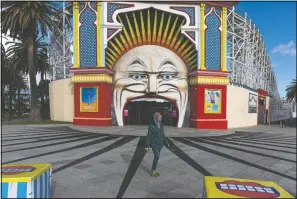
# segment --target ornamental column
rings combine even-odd
[[[105,67],[103,48],[104,48],[102,28],[101,26],[102,22],[103,3],[99,2],[74,2],[74,17],[74,65],[71,69],[72,76],[71,79],[74,84],[74,116],[73,121],[74,125],[106,126],[110,126],[112,123],[111,119],[112,81],[112,76],[113,72],[107,67]]]
[[[227,86],[229,83],[229,76],[232,71],[227,71],[226,62],[227,30],[226,26],[227,18],[227,9],[224,7],[220,8],[216,7],[212,7],[202,3],[200,6],[200,61],[198,69],[189,73],[190,91],[190,104],[191,108],[190,117],[190,126],[194,128],[203,129],[228,129],[228,122],[226,118],[226,104]]]

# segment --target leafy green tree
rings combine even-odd
[[[294,102],[292,101],[296,102],[296,90],[297,88],[296,79],[293,79],[290,84],[290,85],[287,86],[286,91],[286,98],[288,102]]]
[[[41,121],[40,108],[38,105],[38,98],[36,78],[36,52],[35,41],[38,35],[39,30],[43,38],[47,33],[47,29],[55,29],[55,20],[57,16],[57,4],[53,2],[45,2],[35,1],[19,2],[8,1],[2,2],[1,23],[2,33],[7,34],[13,38],[22,37],[24,42],[26,55],[27,55],[28,71],[30,80],[31,98],[31,104],[30,121]]]

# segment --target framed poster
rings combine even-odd
[[[221,113],[222,93],[221,89],[205,89],[204,96],[205,94],[204,103],[204,113],[211,114],[219,114]]]
[[[96,87],[81,87],[80,90],[80,112],[98,112],[98,88]]]
[[[248,110],[248,113],[257,113],[257,97],[258,99],[257,95],[250,93],[249,94]]]

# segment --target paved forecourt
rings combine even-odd
[[[140,126],[98,128],[90,127],[77,127],[70,125],[33,125],[29,126],[5,125],[2,128],[2,163],[6,164],[25,163],[51,163],[53,167],[52,182],[52,197],[157,197],[178,198],[201,197],[203,185],[202,178],[207,175],[220,176],[228,176],[238,178],[246,178],[273,181],[277,183],[291,194],[296,197],[296,128],[281,128],[277,126],[263,126],[248,128],[234,129],[230,131],[201,131],[186,129],[181,129],[170,127],[164,127],[169,139],[170,147],[162,149],[158,169],[161,175],[157,178],[152,178],[149,174],[154,153],[144,151],[144,143],[147,127]]]

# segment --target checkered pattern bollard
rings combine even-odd
[[[2,194],[2,198],[50,198],[51,194],[51,177],[52,169],[50,164],[15,164],[13,165],[2,165],[1,171],[2,175],[2,182],[1,186]]]

